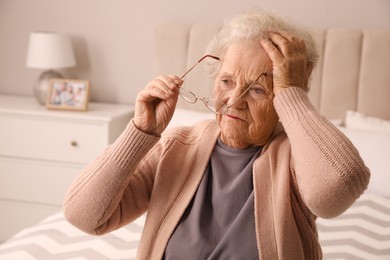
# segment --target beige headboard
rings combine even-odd
[[[313,34],[319,46],[322,56],[318,65],[313,72],[310,83],[310,90],[309,95],[312,102],[320,112],[330,119],[340,119],[344,117],[346,110],[353,110],[361,112],[367,115],[390,119],[390,31],[376,30],[369,30],[363,31],[347,29],[329,29],[327,30],[313,30]],[[219,30],[219,25],[190,24],[172,24],[159,26],[156,35],[155,74],[163,73],[181,75],[204,54],[205,48],[212,37]],[[201,69],[189,74],[185,82],[186,86],[200,96],[212,96],[212,81],[202,76]],[[193,105],[180,101],[179,107],[202,111],[206,108],[201,104]]]

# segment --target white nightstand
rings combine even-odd
[[[65,193],[72,181],[82,168],[118,137],[133,116],[133,107],[121,105],[97,103],[90,103],[87,112],[59,111],[48,110],[44,107],[39,105],[32,97],[0,96],[0,243],[21,229],[35,224],[46,216],[61,210],[61,207]]]

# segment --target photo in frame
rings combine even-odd
[[[90,87],[90,82],[86,80],[60,79],[52,79],[50,82],[47,98],[46,107],[49,109],[74,110],[82,111],[86,111],[88,107]]]

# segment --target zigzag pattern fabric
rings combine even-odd
[[[318,219],[317,224],[319,235],[320,243],[323,249],[324,259],[341,259],[366,260],[370,259],[381,260],[390,260],[390,199],[376,195],[364,193],[345,213],[333,219]]]
[[[37,225],[30,228],[25,229],[18,233],[0,247],[0,260],[86,260],[124,260],[135,259],[136,252],[139,242],[146,216],[142,216],[135,221],[123,228],[102,236],[95,236],[89,235],[77,229],[67,222],[62,213],[58,213],[47,218]]]
[[[145,219],[145,215],[125,227],[103,236],[95,236],[87,235],[67,223],[62,214],[58,213],[43,220],[40,224],[21,231],[0,247],[0,260],[58,260],[62,259],[85,260],[122,260],[135,259],[136,249],[138,245]],[[372,194],[363,194],[359,200],[341,216],[333,219],[318,219],[319,238],[323,249],[324,259],[351,259],[355,260],[366,259],[386,260],[390,259],[390,199]]]

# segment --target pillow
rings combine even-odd
[[[385,132],[390,133],[390,121],[374,117],[369,117],[364,115],[364,114],[354,111],[347,111],[346,114],[345,121],[345,125],[347,128],[356,129],[360,129],[371,130],[381,132]]]
[[[368,191],[380,195],[385,196],[390,198],[390,191],[389,187],[390,179],[390,133],[381,132],[347,128],[338,126],[338,127],[350,140],[358,150],[367,167],[371,170],[371,176]]]
[[[201,112],[189,110],[188,109],[176,108],[176,109],[172,118],[170,122],[167,127],[168,128],[178,126],[189,126],[200,121],[211,119],[215,119],[215,113],[211,112]]]

